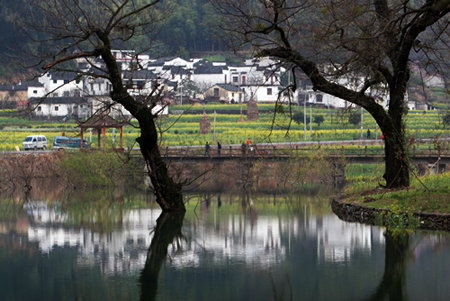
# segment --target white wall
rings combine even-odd
[[[39,105],[38,105],[35,111],[33,112],[38,116],[57,116],[62,117],[68,115],[69,113],[73,113],[73,104],[47,104],[43,103]]]
[[[32,86],[28,87],[28,99],[35,97],[39,98],[40,97],[44,97],[45,95],[45,87],[30,87]]]
[[[271,85],[259,86],[256,85],[252,86],[242,86],[241,88],[244,90],[245,94],[245,101],[249,101],[252,93],[253,91],[253,97],[256,102],[269,102],[273,103],[278,101],[278,98],[280,90],[280,86],[275,85]],[[290,99],[286,96],[282,95],[280,99],[280,101],[284,102],[288,102],[289,100]],[[268,94],[268,89],[271,89],[271,94]],[[293,100],[295,99],[294,97]]]
[[[51,73],[46,73],[38,78],[38,81],[44,85],[46,94],[51,93],[51,96],[54,97],[61,96],[59,97],[68,96],[73,96],[78,92],[81,96],[83,92],[83,81],[81,80],[77,83],[74,81],[68,82],[65,84],[63,79],[57,79],[55,84],[53,77]]]

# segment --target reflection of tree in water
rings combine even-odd
[[[257,208],[252,206],[253,204],[250,191],[245,189],[241,189],[240,193],[241,207],[241,212],[246,214],[246,216],[250,221],[252,232],[256,224],[258,217],[258,213],[259,213]]]
[[[407,259],[411,256],[411,252],[409,246],[410,237],[406,230],[402,230],[399,234],[399,229],[391,230],[387,229],[384,235],[386,243],[385,252],[385,267],[383,276],[380,282],[372,296],[367,300],[405,300],[408,298],[404,294],[404,289],[406,270],[406,265]]]
[[[181,232],[184,216],[184,212],[180,212],[172,213],[162,212],[157,221],[157,225],[154,231],[154,235],[148,251],[146,262],[144,268],[141,273],[140,281],[141,287],[141,300],[155,300],[158,288],[158,278],[161,267],[166,258],[168,247],[174,240],[179,238],[182,236]]]

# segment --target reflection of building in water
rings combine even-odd
[[[382,232],[372,227],[355,223],[345,223],[332,214],[321,216],[309,215],[265,215],[257,212],[240,214],[220,214],[213,201],[211,210],[204,217],[185,220],[182,232],[185,239],[180,239],[169,247],[168,253],[174,268],[195,267],[212,260],[219,264],[230,260],[264,268],[283,261],[291,247],[291,241],[300,244],[306,243],[305,238],[312,243],[312,248],[317,247],[318,261],[335,262],[349,261],[356,250],[371,250],[373,243],[384,244]],[[74,213],[63,213],[56,207],[36,204],[25,208],[29,215],[28,240],[34,242],[38,242],[42,253],[50,253],[54,247],[74,247],[79,249],[78,265],[88,265],[99,264],[104,274],[118,274],[141,270],[144,266],[156,223],[161,211],[160,209],[147,209],[125,210],[121,213],[117,210],[97,215],[91,212],[89,222],[75,222]],[[97,227],[105,220],[109,227]]]
[[[158,209],[150,209],[128,210],[123,213],[122,224],[118,220],[109,222],[118,226],[108,231],[96,232],[95,227],[83,226],[73,227],[67,226],[72,223],[71,215],[61,213],[57,208],[47,207],[44,203],[37,206],[25,208],[30,216],[31,220],[28,230],[28,240],[39,242],[40,252],[49,253],[55,247],[75,247],[79,249],[79,257],[78,261],[80,265],[91,265],[97,262],[101,262],[102,272],[115,274],[140,270],[144,265],[152,236],[151,232],[156,225],[156,220],[162,211]],[[100,216],[92,219],[89,223],[99,223]]]
[[[213,256],[214,261],[218,262],[230,259],[240,261],[247,264],[257,265],[261,267],[268,267],[273,264],[281,261],[286,256],[286,246],[282,244],[281,239],[282,231],[289,229],[294,232],[292,228],[293,219],[281,219],[277,216],[260,216],[256,222],[247,216],[247,218],[241,215],[230,215],[224,220],[211,224],[205,221],[201,221],[186,231],[192,231],[188,236],[192,236],[193,240],[188,241],[184,248],[183,256],[177,256],[172,258],[172,263],[176,266],[199,266],[203,258],[208,254]]]
[[[318,259],[319,261],[334,262],[343,262],[350,261],[352,255],[357,251],[365,250],[369,252],[371,249],[373,243],[384,244],[383,230],[368,225],[357,223],[342,222],[334,215],[327,215],[319,220],[313,217],[309,222],[317,236],[317,247]]]

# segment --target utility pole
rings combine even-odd
[[[361,107],[361,138],[363,138],[363,107]]]
[[[310,104],[310,140],[312,140],[312,107]]]
[[[183,105],[183,100],[182,102],[183,94],[182,89],[183,91],[182,87],[183,89],[182,81],[180,82],[181,86],[180,84],[181,94],[180,93],[181,98],[181,105]]]
[[[306,99],[305,97],[304,104],[304,139],[306,142],[307,137],[306,130]]]
[[[216,141],[216,110],[214,110],[214,126],[213,137],[214,137],[213,139],[215,143]]]

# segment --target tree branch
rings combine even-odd
[[[47,64],[42,67],[45,71],[59,64],[64,62],[73,60],[74,59],[84,57],[96,57],[101,55],[103,51],[103,48],[99,47],[94,50],[95,51],[87,52],[83,52],[77,53],[60,58],[56,59],[52,62]]]

